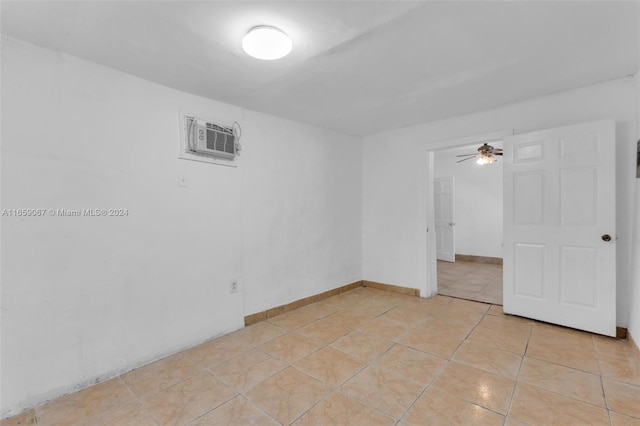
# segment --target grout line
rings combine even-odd
[[[447,359],[442,358],[445,362],[444,366],[437,372],[431,380],[427,383],[425,387],[420,393],[417,397],[406,409],[403,413],[398,420],[398,422],[404,418],[417,402],[424,394],[435,382],[442,374],[446,369],[450,361]],[[432,355],[431,353],[427,355]],[[425,352],[419,351],[423,353]],[[416,349],[410,348],[416,350]]]
[[[603,406],[581,399],[575,397],[542,387],[538,385],[518,380],[517,382],[522,384],[540,389],[547,392],[579,402],[598,408],[606,410],[610,410],[605,397],[605,406]]]
[[[505,419],[505,423],[511,411],[516,392],[518,387],[520,375],[522,368],[531,336],[533,330],[533,326],[530,326],[529,334],[527,338],[527,342],[525,346],[524,352],[521,356],[520,364],[516,376],[514,385],[513,390],[510,397],[508,405]]]
[[[607,409],[607,413],[609,421],[609,425],[612,426],[613,424],[613,420],[611,414],[611,410],[609,409]]]
[[[533,359],[551,364],[561,367],[577,371],[581,373],[597,376],[602,376],[601,374],[592,372],[593,371],[582,370],[582,369],[570,366],[554,361],[547,359],[541,358],[537,356],[528,355],[525,353],[525,357]]]
[[[596,355],[596,362],[598,369],[599,375],[602,377],[603,372],[600,364],[601,358],[600,353],[597,348],[597,345],[595,339],[595,335],[591,334],[592,349],[593,351]]]
[[[133,391],[127,382],[123,379],[122,375],[116,377],[127,387],[127,388],[131,394],[138,402],[143,403],[143,402]]]
[[[605,405],[605,407],[609,412],[611,409],[609,405],[609,401],[607,397],[607,394],[604,387],[604,378],[601,374],[600,377],[600,381],[602,393]],[[611,418],[610,421],[611,423]]]

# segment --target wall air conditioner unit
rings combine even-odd
[[[218,164],[236,166],[236,159],[241,149],[239,142],[240,136],[240,125],[236,122],[229,126],[215,123],[185,114],[181,118],[181,131],[182,135],[181,142],[181,153],[180,158],[191,160],[207,162]]]

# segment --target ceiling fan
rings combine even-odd
[[[473,158],[477,158],[477,164],[491,164],[498,160],[497,159],[496,156],[503,156],[503,149],[495,148],[487,143],[485,143],[477,149],[478,153],[470,154],[457,155],[457,157],[467,157],[456,162],[459,163]]]

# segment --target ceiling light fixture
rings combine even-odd
[[[242,43],[243,50],[249,55],[255,58],[263,60],[272,60],[279,59],[289,54],[292,49],[292,42],[289,36],[279,29],[271,26],[258,26],[251,29],[244,37]]]

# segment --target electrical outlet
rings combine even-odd
[[[238,285],[237,281],[233,281],[230,286],[230,293],[234,293],[238,292]]]

